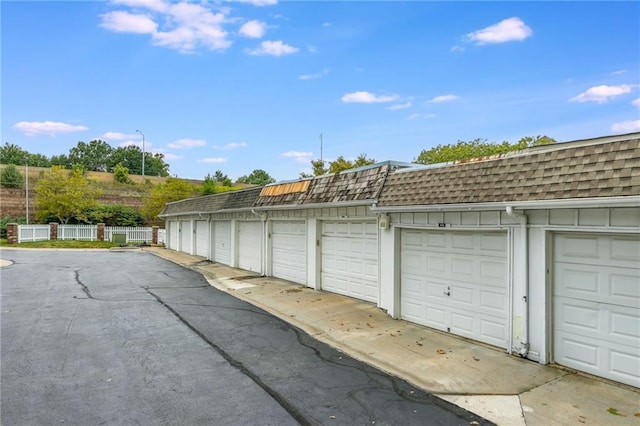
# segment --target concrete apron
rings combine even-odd
[[[259,307],[300,328],[317,339],[382,370],[501,425],[601,424],[640,425],[640,393],[637,389],[511,356],[501,350],[404,321],[393,319],[373,304],[332,293],[313,290],[307,287],[278,279],[261,277],[248,272],[208,262],[203,258],[160,248],[145,248],[144,250],[201,272],[212,286]]]

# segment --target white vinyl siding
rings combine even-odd
[[[403,229],[401,233],[400,276],[401,283],[400,300],[401,317],[406,320],[504,348],[508,346],[508,289],[507,238],[505,232],[459,232]]]
[[[195,228],[195,255],[207,257],[209,253],[208,254],[209,240],[209,226],[208,221],[204,220],[197,220],[195,223],[196,230]]]
[[[554,361],[560,364],[640,388],[640,236],[573,233],[559,233],[554,236],[553,291],[554,327]]]
[[[231,265],[231,226],[230,221],[214,221],[212,225],[213,231],[212,261],[227,265]]]
[[[307,276],[306,241],[306,221],[272,221],[271,226],[272,266],[272,274],[273,276],[301,284],[306,284]]]
[[[378,244],[377,240],[378,230],[376,221],[323,221],[322,226],[321,253],[321,283],[322,289],[328,291],[376,303],[378,299]]]
[[[262,240],[261,236],[262,232],[262,222],[254,221],[238,221],[238,268],[258,273],[262,273]]]

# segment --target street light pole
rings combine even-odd
[[[142,175],[144,178],[145,174],[145,137],[143,133],[139,130],[136,130],[136,132],[140,133],[142,136]]]

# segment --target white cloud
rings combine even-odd
[[[461,52],[465,51],[465,48],[461,46],[457,45],[455,45],[451,47],[450,51],[453,52]]]
[[[227,22],[226,14],[230,11],[221,7],[218,12],[214,12],[208,4],[196,4],[185,1],[174,3],[155,0],[118,0],[114,4],[133,8],[137,10],[143,8],[147,10],[143,13],[136,13],[120,10],[114,11],[101,15],[102,20],[101,25],[105,29],[116,32],[140,34],[149,34],[153,44],[160,46],[178,50],[184,53],[191,53],[200,47],[212,50],[224,50],[232,45],[222,25]]]
[[[178,160],[183,158],[183,157],[170,153],[164,153],[163,151],[164,159],[167,160]]]
[[[430,114],[412,113],[414,114],[410,114],[407,118],[408,121],[410,121],[418,119],[427,119],[434,118],[435,116],[435,114]]]
[[[632,89],[632,86],[628,85],[613,86],[601,85],[589,88],[588,90],[569,100],[572,102],[589,102],[604,103],[615,97],[625,94],[630,93]]]
[[[101,139],[114,140],[135,139],[141,137],[137,134],[127,134],[116,132],[105,132],[101,137]]]
[[[167,143],[167,147],[174,149],[189,149],[189,148],[205,146],[207,141],[200,139],[196,139],[182,138],[168,144]]]
[[[516,17],[512,17],[480,30],[469,33],[465,36],[468,40],[473,41],[478,45],[501,43],[512,41],[521,41],[531,36],[533,32],[522,20]]]
[[[231,142],[233,143],[229,143],[222,146],[213,146],[214,149],[221,150],[230,150],[242,148],[246,147],[249,145],[245,142]]]
[[[341,98],[343,103],[380,103],[391,102],[395,101],[399,99],[399,95],[377,95],[369,92],[363,91],[356,91],[358,92],[347,93]]]
[[[322,25],[322,27],[327,28],[332,26],[333,25],[329,22],[324,22]]]
[[[403,104],[397,104],[389,106],[387,109],[392,110],[398,110],[410,108],[412,106],[412,102],[410,101],[407,102]]]
[[[281,41],[263,41],[258,48],[251,50],[246,51],[252,55],[261,55],[280,56],[297,53],[300,49],[286,44]]]
[[[65,123],[49,121],[39,122],[29,122],[23,121],[17,123],[12,127],[28,136],[43,135],[56,136],[54,135],[61,134],[70,133],[88,130],[87,127],[80,125],[73,125]]]
[[[626,121],[622,122],[614,123],[611,128],[612,131],[618,133],[625,133],[640,132],[640,120],[632,120],[630,121]]]
[[[636,99],[631,102],[633,106],[640,107],[640,98],[638,98]]]
[[[266,27],[266,23],[255,20],[251,20],[243,24],[240,28],[239,33],[243,36],[250,38],[260,38],[264,35]]]
[[[625,74],[628,71],[625,69],[620,69],[622,70],[618,70],[611,72],[611,75],[614,76]]]
[[[459,99],[459,97],[455,95],[451,94],[446,94],[448,95],[443,95],[435,97],[428,102],[432,103],[440,103],[453,101]]]
[[[282,154],[281,153],[281,157],[290,158],[294,159],[297,163],[309,163],[313,157],[313,153],[311,152],[288,151]]]
[[[200,160],[198,160],[198,162],[210,164],[219,164],[227,162],[227,158],[221,157],[216,157],[212,158],[204,158]]]
[[[252,4],[252,5],[261,7],[262,6],[266,6],[275,5],[278,3],[277,0],[226,0],[228,1],[240,3]]]
[[[298,79],[301,80],[309,80],[322,78],[324,76],[329,73],[330,69],[323,69],[322,71],[314,74],[304,74],[299,76]]]
[[[118,145],[119,147],[136,146],[140,148],[141,149],[143,148],[142,144],[143,145],[141,140],[127,140],[123,142],[122,142]],[[149,152],[149,148],[153,145],[151,142],[147,141],[146,140],[144,145],[145,151]]]
[[[102,15],[102,21],[101,26],[109,31],[119,32],[141,34],[151,34],[155,33],[158,26],[152,19],[145,15],[139,14],[134,14],[123,11],[113,11]]]

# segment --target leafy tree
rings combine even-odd
[[[201,194],[204,195],[208,195],[213,194],[217,192],[216,190],[217,182],[210,174],[207,174],[204,179],[201,190]]]
[[[238,178],[237,183],[258,185],[263,186],[275,182],[275,179],[269,175],[265,170],[257,169],[247,176],[242,176]]]
[[[27,162],[29,166],[38,167],[50,167],[51,165],[49,158],[43,155],[44,154],[39,154],[29,153]]]
[[[112,172],[117,164],[120,163],[128,168],[130,174],[142,175],[142,151],[138,146],[133,146],[120,147],[116,148],[112,153],[107,163],[107,171]],[[169,165],[164,162],[164,155],[160,153],[153,154],[145,151],[145,175],[152,176],[169,176]]]
[[[88,223],[91,224],[103,223],[107,226],[140,226],[144,224],[144,218],[142,214],[132,207],[120,205],[101,205],[90,209],[87,213]]]
[[[470,141],[459,141],[455,144],[443,145],[439,145],[428,150],[423,150],[413,162],[421,164],[434,164],[487,156],[501,154],[508,152],[527,148],[532,146],[555,143],[555,140],[546,136],[537,136],[535,137],[524,137],[514,144],[504,141],[501,143],[494,143],[480,138]]]
[[[130,178],[128,168],[121,164],[123,163],[118,163],[114,168],[113,172],[114,182],[118,183],[127,184],[133,184],[133,182]]]
[[[0,164],[25,164],[25,161],[27,161],[29,156],[29,152],[23,149],[17,145],[6,142],[0,149]]]
[[[101,193],[100,189],[96,187],[95,182],[85,177],[80,167],[75,167],[71,172],[60,166],[53,166],[48,174],[43,174],[36,184],[36,202],[38,218],[55,217],[60,223],[65,224],[72,219],[87,222],[87,211],[97,205],[97,199]]]
[[[51,166],[62,166],[66,168],[70,168],[71,162],[68,156],[64,154],[60,154],[62,155],[54,155],[50,158],[50,162]]]
[[[312,160],[311,163],[314,176],[318,176],[330,173],[338,173],[342,171],[364,166],[373,164],[375,163],[375,159],[368,158],[364,153],[358,156],[354,162],[346,159],[342,156],[340,156],[333,161],[329,162],[325,162],[321,160]]]
[[[195,189],[188,181],[174,177],[169,177],[164,184],[158,184],[151,190],[149,195],[144,199],[144,203],[141,212],[148,221],[154,220],[161,211],[165,204],[169,202],[181,200],[189,197],[195,195]]]
[[[233,184],[230,178],[220,170],[216,170],[214,174],[214,179],[218,182],[223,186],[225,186],[229,187]]]
[[[0,186],[8,188],[21,188],[23,184],[23,178],[21,173],[19,172],[14,164],[8,164],[0,173]]]
[[[70,149],[69,154],[69,161],[73,164],[81,164],[90,171],[107,171],[107,163],[114,149],[106,142],[101,140],[91,140],[88,144],[82,141],[78,142],[77,146]]]

